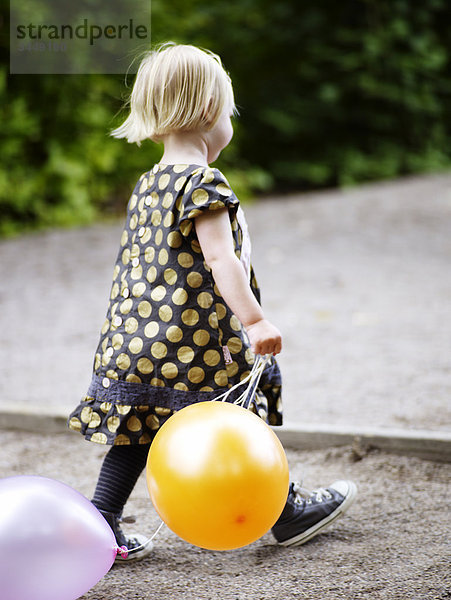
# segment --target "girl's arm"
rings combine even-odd
[[[206,212],[195,219],[195,226],[198,239],[207,265],[211,268],[214,280],[220,292],[228,306],[239,319],[247,330],[254,354],[276,354],[280,352],[282,347],[282,339],[279,330],[264,318],[263,310],[251,290],[243,265],[235,253],[228,210],[224,208],[213,212]]]

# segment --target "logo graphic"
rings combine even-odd
[[[136,73],[139,62],[138,56],[150,48],[151,38],[150,24],[151,14],[150,0],[111,0],[101,3],[97,0],[82,0],[76,3],[64,3],[59,0],[30,0],[26,2],[10,1],[10,74],[48,74]]]

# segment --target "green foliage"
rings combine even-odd
[[[451,15],[451,9],[446,0],[427,0],[422,3],[405,0],[348,0],[338,3],[322,0],[279,0],[246,0],[236,3],[171,0],[171,12],[166,0],[154,0],[154,37],[160,40],[169,38],[207,46],[218,52],[231,73],[241,110],[240,129],[246,133],[239,137],[237,154],[270,173],[276,187],[303,188],[354,184],[363,181],[392,177],[407,173],[450,168],[450,47],[447,23]]]
[[[233,79],[240,116],[235,122],[235,139],[217,163],[243,198],[268,189],[308,189],[329,186],[344,186],[411,173],[449,169],[451,164],[451,52],[448,29],[451,7],[445,0],[348,0],[338,3],[322,0],[242,0],[236,3],[217,0],[152,0],[152,43],[171,40],[205,46],[220,54]],[[2,162],[0,170],[0,236],[35,227],[86,223],[100,215],[122,211],[138,175],[158,160],[162,149],[148,141],[139,148],[108,136],[108,132],[122,121],[127,112],[121,110],[125,96],[130,92],[133,78],[114,75],[9,75],[5,64],[0,71]]]
[[[149,168],[159,152],[149,143],[147,151],[136,148],[124,149],[124,143],[109,137],[108,133],[119,121],[112,118],[121,106],[120,91],[123,84],[121,76],[74,75],[11,76],[5,89],[6,67],[2,71],[1,95],[4,99],[0,109],[3,124],[2,137],[2,168],[0,172],[0,234],[7,235],[30,228],[89,223],[102,211],[114,209],[120,194],[123,207],[135,182],[137,171],[141,172]]]

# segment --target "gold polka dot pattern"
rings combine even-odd
[[[126,224],[120,239],[120,247],[114,271],[107,313],[95,355],[93,380],[87,396],[70,417],[69,426],[93,441],[104,444],[148,443],[166,418],[186,404],[204,399],[210,399],[239,382],[255,361],[244,327],[227,306],[213,280],[211,271],[205,263],[193,221],[205,211],[212,211],[228,207],[235,254],[240,257],[242,233],[237,217],[238,201],[225,178],[217,169],[187,165],[155,165],[152,170],[141,176],[129,200]],[[261,397],[259,407],[274,421],[280,421],[280,389],[277,366],[274,362],[275,380],[262,381],[261,387],[266,386],[265,398]],[[259,300],[259,290],[252,270],[250,286]],[[134,394],[141,394],[139,405],[129,401]]]
[[[175,412],[167,407],[142,405],[138,406],[128,406],[109,403],[108,408],[102,419],[101,430],[99,430],[101,418],[93,411],[92,407],[95,403],[94,399],[87,397],[82,401],[83,409],[93,415],[89,423],[82,423],[79,416],[72,416],[68,423],[70,429],[83,433],[88,440],[101,444],[128,445],[133,443],[144,444],[149,444],[159,427]]]

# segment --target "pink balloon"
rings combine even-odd
[[[3,600],[75,600],[92,588],[110,569],[116,557],[116,541],[112,531],[102,516],[88,499],[67,485],[51,479],[35,476],[18,476],[0,480],[0,595]]]

